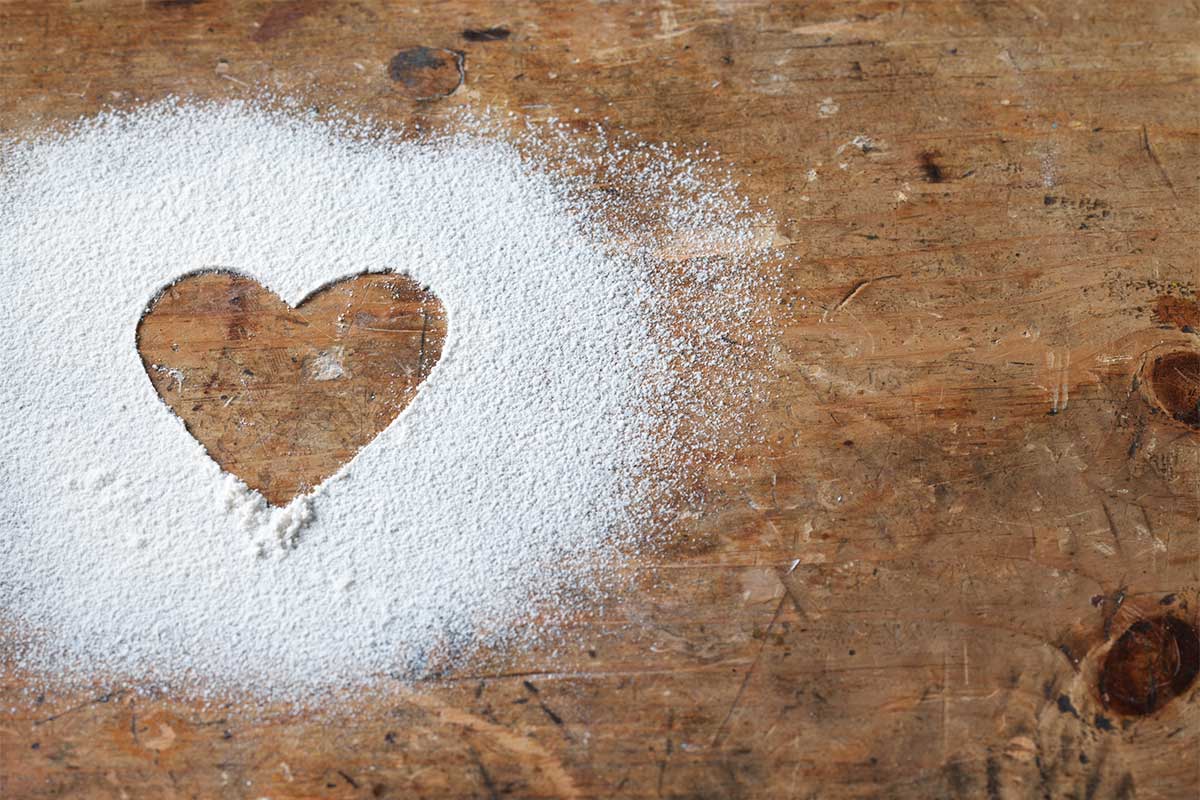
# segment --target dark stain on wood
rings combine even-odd
[[[416,100],[429,100],[443,98],[453,94],[462,84],[465,78],[465,55],[461,51],[423,46],[416,46],[401,50],[394,55],[388,64],[388,74],[391,80],[402,86],[407,94]]]
[[[489,42],[505,40],[511,35],[511,31],[507,27],[499,26],[479,29],[473,29],[469,28],[462,31],[462,37],[466,40],[472,42]]]
[[[1165,411],[1174,419],[1194,428],[1200,428],[1200,352],[1188,351],[1177,351],[1156,358],[1150,371],[1150,383],[1154,396]]]
[[[1106,707],[1124,715],[1141,716],[1153,713],[1187,690],[1193,683],[1200,669],[1200,636],[1194,626],[1172,615],[1167,615],[1152,619],[1138,620],[1123,632],[1107,655],[1099,676],[1098,692]]]
[[[1065,694],[1060,694],[1057,700],[1057,708],[1062,713],[1067,713],[1078,718],[1079,716],[1078,712],[1069,697]]]
[[[941,166],[936,162],[941,155],[940,151],[932,150],[921,152],[918,157],[918,163],[923,175],[924,180],[931,183],[941,183],[945,181],[946,177]]]
[[[251,38],[254,42],[263,43],[270,41],[282,35],[290,30],[306,17],[320,10],[328,4],[328,0],[289,0],[274,4],[263,18]]]
[[[1168,325],[1190,332],[1200,328],[1200,305],[1196,301],[1170,295],[1160,295],[1156,301],[1153,314],[1155,321],[1161,324]]]

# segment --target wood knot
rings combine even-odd
[[[1200,429],[1200,353],[1192,351],[1177,351],[1156,357],[1148,375],[1151,390],[1156,401],[1172,418],[1193,428]]]
[[[416,46],[401,50],[389,61],[388,75],[398,86],[402,93],[417,101],[435,100],[450,96],[463,84],[465,77],[465,55],[462,51],[422,46]]]
[[[1155,618],[1139,620],[1124,631],[1108,652],[1099,674],[1098,687],[1100,697],[1105,706],[1119,713],[1132,716],[1141,716],[1153,713],[1187,690],[1191,686],[1200,670],[1200,636],[1194,626],[1172,615],[1166,615]]]

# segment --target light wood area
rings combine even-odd
[[[541,650],[486,655],[419,685],[307,715],[258,714],[133,693],[127,685],[29,700],[18,675],[0,675],[0,795],[7,797],[784,798],[1195,798],[1200,780],[1200,649],[1200,340],[1197,336],[1200,10],[1193,2],[894,1],[562,3],[176,0],[137,2],[0,1],[0,128],[11,135],[167,94],[244,98],[261,86],[400,123],[437,123],[451,108],[491,108],[578,125],[604,122],[650,140],[714,148],[735,165],[748,195],[778,221],[772,235],[785,255],[775,399],[760,415],[767,441],[742,453],[730,479],[710,481],[708,510],[638,567],[636,586]]]

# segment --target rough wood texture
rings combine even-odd
[[[278,506],[317,486],[382,431],[409,404],[439,358],[446,333],[445,311],[434,296],[410,278],[399,274],[366,274],[327,285],[293,308],[251,278],[231,272],[206,271],[183,277],[166,288],[150,305],[137,328],[137,344],[147,374],[158,392],[217,463]]]
[[[711,510],[683,526],[666,554],[641,564],[641,590],[615,599],[603,617],[581,619],[558,648],[496,656],[376,701],[330,708],[334,720],[249,715],[106,688],[89,697],[50,696],[32,707],[9,677],[0,732],[0,795],[25,798],[64,797],[1195,797],[1200,769],[1193,640],[1200,606],[1200,435],[1190,420],[1197,366],[1197,352],[1197,6],[1183,2],[902,2],[514,4],[456,0],[424,6],[330,0],[49,4],[26,0],[0,4],[0,125],[15,131],[170,92],[236,98],[261,83],[391,120],[426,123],[455,105],[489,106],[585,124],[606,118],[647,138],[714,146],[745,170],[746,191],[776,214],[775,238],[787,256],[777,400],[762,416],[769,442],[745,455],[731,479],[710,485]]]

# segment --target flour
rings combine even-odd
[[[48,682],[71,685],[101,676],[201,692],[243,691],[294,701],[314,691],[421,674],[434,653],[467,653],[554,633],[556,621],[583,607],[620,576],[624,560],[652,543],[660,520],[694,497],[695,479],[744,428],[745,406],[761,389],[755,366],[770,345],[764,314],[765,220],[755,215],[712,160],[595,131],[583,136],[556,126],[503,133],[497,123],[463,117],[448,132],[418,136],[258,103],[190,104],[171,101],[80,122],[66,131],[0,143],[0,317],[0,409],[0,623],[9,633],[8,655]],[[133,336],[141,313],[159,289],[182,274],[209,266],[242,270],[293,304],[329,281],[365,271],[406,271],[444,302],[450,326],[441,361],[408,408],[332,479],[280,510],[219,469],[157,396],[140,363]],[[341,368],[336,352],[313,367],[331,379]]]
[[[342,362],[344,351],[343,347],[337,346],[319,354],[310,366],[310,374],[314,381],[326,381],[349,377]]]

